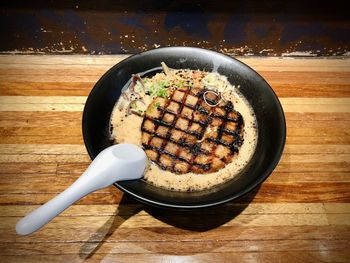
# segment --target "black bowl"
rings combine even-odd
[[[279,101],[272,89],[262,77],[249,67],[241,62],[228,56],[212,51],[198,48],[186,47],[171,47],[155,49],[131,56],[114,66],[102,76],[90,93],[85,106],[83,116],[83,134],[85,145],[90,156],[93,160],[101,150],[111,145],[109,138],[110,132],[110,118],[112,110],[120,95],[122,88],[130,78],[132,74],[148,71],[144,74],[152,74],[153,69],[158,68],[163,60],[169,67],[177,69],[184,68],[197,69],[209,71],[215,69],[221,74],[226,76],[233,85],[240,85],[239,89],[252,106],[256,115],[258,127],[258,137],[256,150],[251,160],[236,178],[225,183],[204,191],[192,192],[179,192],[162,189],[151,185],[142,180],[118,182],[115,186],[140,202],[161,207],[189,209],[209,207],[228,202],[244,195],[262,183],[271,173],[278,163],[284,148],[286,133],[285,117]]]

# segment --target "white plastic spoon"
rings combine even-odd
[[[116,144],[118,145],[111,146],[100,152],[87,169],[71,186],[61,193],[17,222],[16,227],[16,232],[20,235],[27,235],[41,228],[71,205],[88,194],[95,191],[109,186],[118,181],[139,179],[143,176],[147,163],[147,158],[145,152],[138,146],[131,144]]]

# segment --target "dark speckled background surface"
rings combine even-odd
[[[249,1],[225,1],[221,0],[211,1],[160,1],[153,0],[143,1],[127,0],[106,1],[2,1],[1,6],[0,26],[1,32],[0,53],[19,53],[70,54],[74,53],[95,54],[113,54],[134,53],[158,47],[174,45],[204,47],[232,55],[287,56],[338,56],[349,55],[350,47],[350,18],[346,1]]]

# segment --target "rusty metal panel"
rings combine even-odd
[[[112,1],[90,1],[5,1],[1,6],[0,27],[2,34],[0,44],[0,52],[21,53],[69,54],[73,53],[100,54],[110,54],[133,53],[163,46],[195,46],[217,50],[227,54],[237,55],[284,56],[330,56],[349,55],[350,47],[350,20],[345,8],[339,8],[343,2],[325,3],[318,1],[235,1],[157,1],[153,0],[143,1],[124,0]]]

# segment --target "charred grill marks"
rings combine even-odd
[[[189,172],[200,173],[205,173],[214,172],[225,166],[233,157],[238,151],[243,142],[243,119],[239,112],[235,111],[231,102],[220,102],[216,107],[211,107],[204,102],[203,98],[203,94],[208,90],[199,88],[182,87],[173,91],[169,99],[156,98],[147,110],[141,127],[142,133],[142,144],[149,158],[156,163],[163,169],[180,174]],[[220,98],[214,93],[206,93],[206,101],[212,105],[217,104]],[[158,105],[155,109],[154,105]]]

